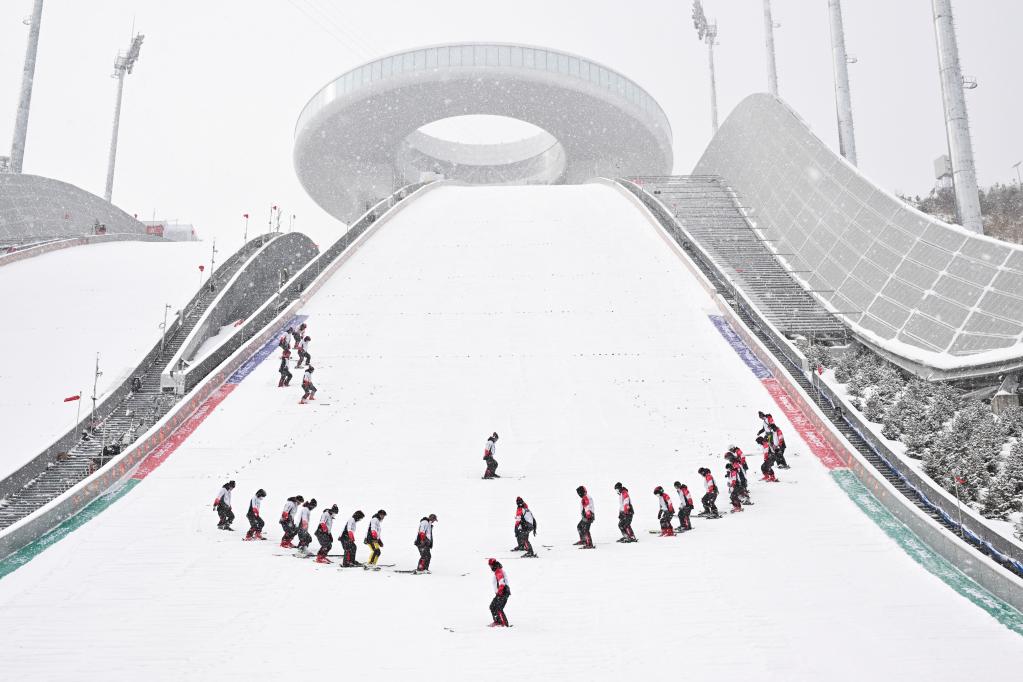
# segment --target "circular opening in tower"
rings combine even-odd
[[[407,177],[441,177],[469,184],[550,184],[562,181],[566,166],[566,153],[559,140],[542,128],[523,120],[497,115],[461,115],[439,119],[423,126],[406,137],[397,152],[396,167]]]
[[[418,132],[443,141],[471,145],[493,145],[513,143],[547,133],[542,128],[522,120],[498,115],[460,115],[434,121],[420,128]]]

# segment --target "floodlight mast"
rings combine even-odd
[[[131,45],[126,53],[119,53],[114,63],[114,72],[111,77],[118,80],[117,94],[115,104],[111,142],[108,160],[107,176],[104,196],[107,202],[111,202],[118,139],[119,123],[125,75],[132,73],[135,64],[138,59],[144,35],[138,33],[134,38]]]
[[[828,4],[833,60],[834,83],[840,152],[853,166],[857,165],[857,156],[848,70],[848,64],[852,63],[846,52],[843,20],[840,0],[828,0]]]
[[[718,114],[714,57],[714,46],[717,35],[717,24],[709,22],[705,15],[701,0],[694,0],[692,14],[693,21],[700,40],[706,42],[708,46],[708,58],[710,77],[711,114],[712,131],[715,135],[718,130]]]
[[[771,0],[763,0],[763,8],[765,35],[765,42],[767,69],[768,90],[771,95],[778,96],[778,86],[774,39],[774,32],[775,24],[773,20],[771,8]]]
[[[939,72],[945,117],[947,141],[952,167],[952,175],[959,221],[962,226],[974,232],[983,234],[983,224],[980,206],[974,158],[964,91],[964,82],[959,57],[951,0],[932,0],[932,9],[939,65]]]
[[[22,169],[26,142],[30,108],[39,38],[43,5],[43,0],[35,0],[29,26],[29,36],[23,71],[22,83],[10,156],[10,169],[12,173],[21,173]]]

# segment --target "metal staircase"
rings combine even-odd
[[[729,190],[720,178],[713,176],[666,176],[631,179],[664,205],[726,274],[758,308],[775,327],[791,338],[797,335],[816,341],[834,343],[844,343],[851,339],[847,327],[826,309],[802,286],[793,278],[792,274],[770,249],[749,223]]]
[[[83,437],[70,449],[56,458],[45,470],[17,491],[0,501],[0,530],[8,527],[53,500],[103,466],[162,418],[180,398],[172,393],[160,393],[160,377],[169,359],[173,357],[215,298],[220,288],[237,273],[250,257],[275,235],[265,235],[248,243],[221,265],[210,282],[206,282],[183,310],[182,324],[166,337],[161,351],[159,343],[154,350],[156,357],[147,365],[145,360],[131,376],[141,378],[141,390],[130,392],[120,400],[104,402],[97,410],[96,420],[82,432]]]

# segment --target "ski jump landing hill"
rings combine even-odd
[[[111,679],[192,675],[279,676],[322,672],[325,651],[351,675],[396,679],[442,671],[447,680],[518,679],[523,661],[557,680],[660,675],[674,665],[696,678],[855,679],[996,677],[1023,666],[1021,615],[953,568],[903,525],[846,469],[827,436],[815,427],[753,336],[745,335],[651,215],[619,188],[604,186],[465,188],[432,185],[380,219],[355,242],[348,258],[322,276],[258,338],[234,355],[181,433],[134,472],[126,485],[87,515],[96,516],[0,581],[0,610],[19,626],[7,632],[5,672],[40,679],[100,676]],[[432,576],[341,570],[294,558],[271,543],[243,543],[239,533],[218,532],[210,502],[219,485],[234,478],[238,528],[251,492],[263,486],[269,537],[280,537],[274,522],[286,496],[303,495],[342,509],[334,533],[351,511],[386,509],[384,562],[411,569],[417,557],[412,541],[420,517],[438,514]],[[653,487],[681,479],[699,492],[698,466],[709,466],[723,483],[721,454],[731,443],[750,447],[760,409],[771,409],[787,434],[791,464],[779,484],[752,483],[756,506],[716,521],[694,520],[694,532],[665,540],[643,532],[656,527]],[[305,318],[314,339],[318,401],[299,406],[297,389],[278,389],[273,343],[282,325]],[[500,557],[511,579],[510,631],[487,630],[490,585],[486,557]],[[539,520],[538,561],[520,560],[511,551],[515,496],[524,496]],[[615,481],[633,492],[640,543],[617,545]],[[596,500],[595,551],[575,549],[579,484],[588,486]],[[498,430],[501,480],[480,481],[482,440]],[[301,651],[281,650],[282,626]],[[51,613],[61,613],[58,647]]]

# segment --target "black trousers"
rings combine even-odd
[[[525,530],[517,530],[515,534],[519,546],[527,552],[525,553],[535,553],[529,539],[530,533],[530,529]]]
[[[730,500],[734,508],[741,508],[741,486],[735,486],[732,490],[730,494]]]
[[[763,463],[761,466],[761,470],[762,474],[766,477],[773,474],[773,465],[775,460],[773,456],[769,456]]]
[[[307,547],[311,544],[312,538],[306,529],[299,528],[297,533],[299,541],[298,547],[303,548]]]
[[[784,456],[784,452],[786,448],[784,445],[775,450],[774,457],[777,463],[781,466],[788,466]]]
[[[705,510],[717,514],[716,500],[719,493],[715,492],[709,492],[704,495],[701,500]]]
[[[320,544],[320,548],[318,552],[318,556],[326,556],[329,552],[333,543],[333,539],[330,533],[317,530],[315,534],[316,538]]]
[[[357,547],[356,543],[350,539],[347,533],[343,533],[340,539],[343,550],[343,565],[347,566],[354,565]]]
[[[693,505],[684,505],[679,511],[679,524],[680,528],[688,530],[692,529],[690,518],[690,514],[693,508]]]
[[[295,534],[297,533],[297,529],[293,521],[289,518],[280,520],[280,524],[284,532],[283,540],[289,541],[294,538]]]
[[[671,523],[674,516],[672,512],[665,510],[659,511],[659,520],[660,526],[662,530],[667,530],[671,528]]]
[[[304,383],[302,387],[304,391],[303,399],[308,399],[313,396],[317,390],[314,384],[310,383]]]
[[[218,525],[229,526],[233,521],[235,517],[234,513],[228,505],[221,503],[217,507],[217,512],[220,520]]]
[[[431,555],[432,547],[427,543],[418,545],[418,548],[420,556],[420,560],[416,570],[429,570],[432,554]]]
[[[246,516],[250,524],[250,529],[249,534],[261,531],[265,524],[262,518],[257,515],[248,512]]]
[[[592,545],[592,538],[590,532],[590,527],[595,519],[588,519],[583,517],[577,526],[577,531],[578,529],[580,539],[587,545]]]
[[[486,464],[486,469],[483,477],[491,477],[495,476],[498,466],[498,462],[491,456],[485,456],[484,460]]]
[[[293,377],[293,374],[289,371],[285,370],[280,372],[281,376],[279,383],[279,387],[285,386],[289,385],[290,381]]]
[[[619,521],[618,526],[623,536],[630,538],[634,538],[634,533],[631,526],[634,514],[634,512],[621,512],[619,516]]]
[[[510,590],[505,589],[505,592],[497,594],[495,596],[490,604],[490,610],[494,622],[505,626],[509,625],[508,620],[504,612],[504,609],[510,596]]]

